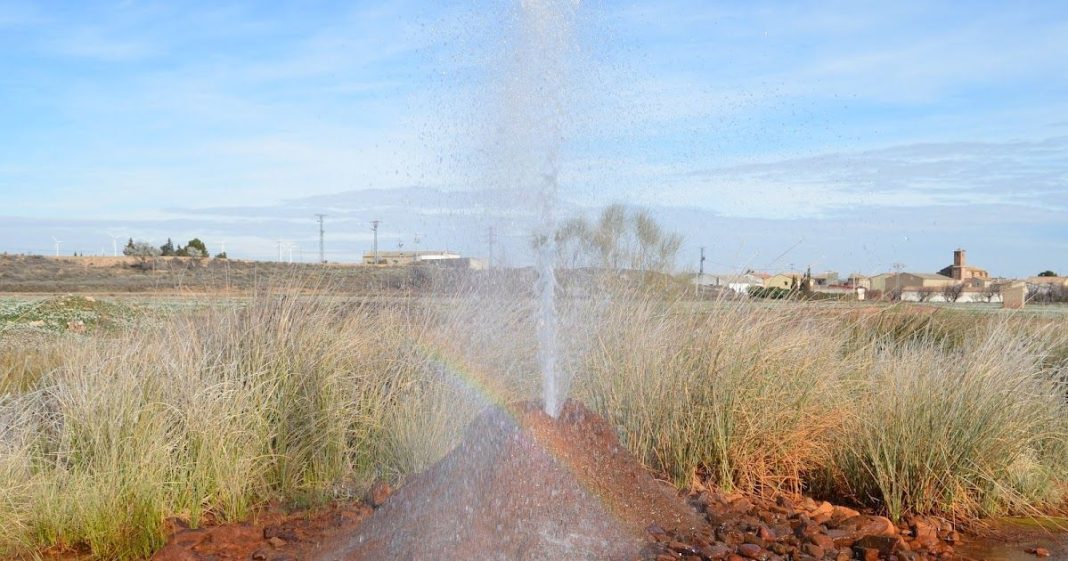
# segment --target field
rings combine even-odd
[[[75,550],[99,558],[144,559],[164,543],[169,518],[190,525],[245,520],[268,502],[304,508],[359,499],[378,478],[402,485],[406,477],[426,469],[456,446],[466,425],[488,404],[540,399],[531,298],[491,283],[435,279],[365,295],[332,274],[290,273],[264,278],[251,272],[242,289],[190,297],[172,289],[172,295],[17,295],[0,299],[0,551],[13,555]],[[1068,476],[1068,316],[1062,313],[978,313],[947,308],[792,302],[770,304],[695,300],[660,283],[642,284],[615,280],[561,301],[559,313],[565,344],[559,363],[570,376],[570,395],[604,416],[643,465],[681,488],[710,487],[755,497],[812,496],[871,509],[895,519],[922,513],[967,521],[995,515],[1052,512],[1063,507]],[[4,276],[5,286],[26,289],[30,280]]]

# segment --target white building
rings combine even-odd
[[[736,275],[724,274],[706,274],[695,276],[693,283],[702,288],[709,287],[719,287],[729,289],[741,294],[748,294],[749,288],[754,286],[759,287],[763,287],[763,280],[755,275],[749,274]]]

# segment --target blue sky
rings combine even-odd
[[[611,201],[646,206],[687,237],[685,267],[698,246],[708,246],[713,267],[722,269],[799,267],[879,273],[897,261],[918,272],[942,268],[958,245],[994,274],[1027,275],[1048,268],[1068,271],[1068,13],[1059,2],[822,2],[584,1],[580,8],[582,57],[561,168],[565,212],[588,213]],[[494,126],[491,95],[511,2],[303,2],[299,3],[159,2],[0,2],[0,251],[48,253],[56,235],[66,251],[109,252],[112,234],[155,240],[198,236],[238,257],[271,258],[279,239],[288,240],[310,259],[318,242],[313,212],[327,212],[331,258],[354,261],[369,242],[368,220],[383,219],[382,243],[450,247],[475,254],[485,253],[481,229],[500,219],[461,194],[483,188],[487,129]]]

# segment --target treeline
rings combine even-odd
[[[175,244],[170,237],[165,243],[158,247],[144,241],[135,241],[131,237],[123,250],[124,255],[142,258],[159,257],[180,257],[201,258],[208,257],[210,254],[204,242],[198,238],[191,239],[184,246]],[[227,255],[224,251],[213,256],[218,259],[226,259]]]

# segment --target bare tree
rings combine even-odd
[[[607,269],[625,269],[655,272],[670,272],[674,267],[676,257],[683,240],[678,234],[666,232],[645,210],[627,211],[626,207],[616,204],[604,209],[595,224],[591,224],[583,218],[574,218],[563,223],[556,232],[556,242],[559,261],[565,266],[595,266]]]
[[[129,244],[123,250],[124,255],[136,257],[137,261],[135,267],[145,270],[155,269],[158,263],[158,258],[161,254],[161,250],[148,242],[131,240]]]
[[[980,294],[981,298],[987,303],[992,302],[995,297],[1000,293],[1000,286],[991,283],[984,286]]]
[[[1031,302],[1037,303],[1039,299],[1043,294],[1043,286],[1038,284],[1030,283],[1027,284],[1026,301]]]
[[[946,302],[956,303],[959,300],[963,292],[964,287],[962,283],[956,284],[948,284],[943,287],[942,291],[942,295]]]
[[[917,297],[918,302],[926,302],[930,300],[935,293],[937,289],[930,287],[920,287],[916,289]]]

